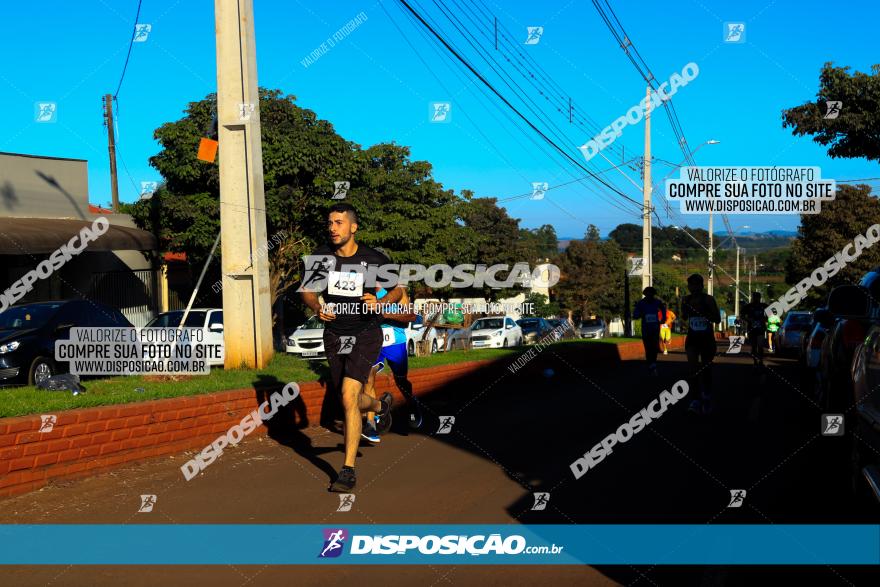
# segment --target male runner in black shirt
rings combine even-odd
[[[380,288],[373,284],[363,285],[367,267],[391,264],[389,258],[379,251],[355,241],[355,234],[358,229],[358,219],[355,209],[348,203],[339,203],[330,208],[328,216],[329,245],[323,245],[314,250],[303,274],[302,299],[325,323],[324,346],[330,368],[331,385],[334,391],[341,390],[342,401],[345,412],[345,462],[337,478],[330,487],[330,491],[344,492],[351,491],[356,483],[354,466],[361,434],[361,412],[373,411],[385,416],[391,408],[392,397],[389,392],[378,401],[363,393],[363,388],[382,347],[381,315],[378,311],[375,293]],[[393,283],[383,286],[390,292],[383,298],[382,303],[393,303],[399,301],[403,291]],[[322,257],[323,268],[315,264],[317,257]],[[320,304],[318,297],[322,292],[325,305]]]
[[[693,399],[689,407],[689,411],[706,414],[712,412],[712,387],[711,364],[716,353],[716,344],[714,336],[714,325],[721,322],[720,314],[715,298],[703,292],[703,277],[698,274],[693,274],[687,278],[687,286],[690,293],[682,298],[681,311],[683,320],[688,326],[685,344],[685,348],[689,366],[696,373],[701,373],[702,377],[699,385],[702,389],[701,398]]]

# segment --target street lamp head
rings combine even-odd
[[[720,142],[720,141],[712,139],[707,141],[707,144],[712,145],[719,144]]]

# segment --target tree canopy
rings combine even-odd
[[[269,253],[273,301],[291,290],[301,278],[299,259],[326,238],[326,210],[339,200],[332,199],[335,181],[349,181],[345,201],[355,206],[360,217],[358,240],[381,248],[397,263],[493,264],[526,261],[531,263],[556,255],[556,232],[549,224],[536,229],[520,228],[518,219],[510,217],[494,198],[476,198],[466,189],[457,195],[435,180],[430,162],[411,160],[409,147],[389,142],[365,148],[340,136],[329,121],[320,119],[314,111],[297,106],[295,97],[276,90],[260,89],[260,111],[267,235],[284,234],[286,239]],[[210,135],[216,109],[216,94],[210,94],[200,101],[189,103],[181,119],[163,124],[153,135],[162,148],[149,162],[165,179],[152,198],[130,206],[130,212],[139,226],[157,234],[162,251],[186,251],[189,262],[200,269],[220,229],[218,162],[208,163],[196,159],[200,138]],[[488,297],[502,297],[512,292],[483,290]],[[448,292],[432,292],[422,284],[416,291],[435,294]]]
[[[828,147],[828,155],[834,158],[856,158],[863,157],[873,161],[880,160],[880,65],[873,65],[870,74],[860,72],[850,73],[850,67],[835,67],[830,63],[826,63],[820,73],[820,85],[815,102],[810,102],[782,111],[783,128],[791,127],[795,136],[811,135],[816,143]],[[826,117],[828,110],[827,102],[841,102],[838,115]]]

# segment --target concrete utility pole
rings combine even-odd
[[[652,259],[651,198],[652,194],[651,171],[651,147],[650,124],[651,100],[651,88],[649,84],[646,91],[645,132],[645,140],[643,174],[643,252],[642,290],[652,285],[652,276],[653,272]]]
[[[734,313],[737,318],[740,314],[740,293],[739,289],[740,275],[740,247],[736,247],[736,256],[735,299],[735,308]]]
[[[112,105],[112,95],[107,93],[104,97],[105,107],[105,120],[108,131],[108,146],[110,165],[112,207],[113,213],[119,213],[118,181],[116,159],[115,140],[115,136]]]
[[[714,295],[714,246],[713,223],[713,212],[710,207],[709,217],[708,232],[709,245],[708,248],[708,295]]]
[[[225,368],[249,367],[261,368],[267,365],[273,354],[270,280],[267,257],[257,253],[267,243],[259,103],[256,63],[253,6],[252,0],[215,0],[215,18],[217,57],[217,105],[219,152],[221,236],[225,358]]]
[[[746,264],[748,279],[748,284],[749,300],[751,300],[752,288],[752,273],[750,268],[748,267],[747,260],[746,260],[745,264]]]

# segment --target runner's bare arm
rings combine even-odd
[[[720,311],[719,310],[715,298],[710,296],[711,304],[711,310],[710,308],[712,314],[710,320],[714,323],[720,323],[721,321]]]
[[[325,311],[319,300],[317,292],[303,291],[301,295],[303,302],[323,321],[330,321],[335,319],[335,314]]]
[[[320,303],[317,292],[305,291],[301,291],[301,297],[304,303],[317,314],[320,310]]]
[[[383,312],[383,317],[395,320],[401,322],[414,322],[418,316],[416,313],[409,311],[413,309],[403,288],[398,285],[397,289],[403,292],[399,300],[400,302],[396,307],[400,310],[396,312],[390,311]],[[385,302],[385,298],[382,299],[383,303]]]

